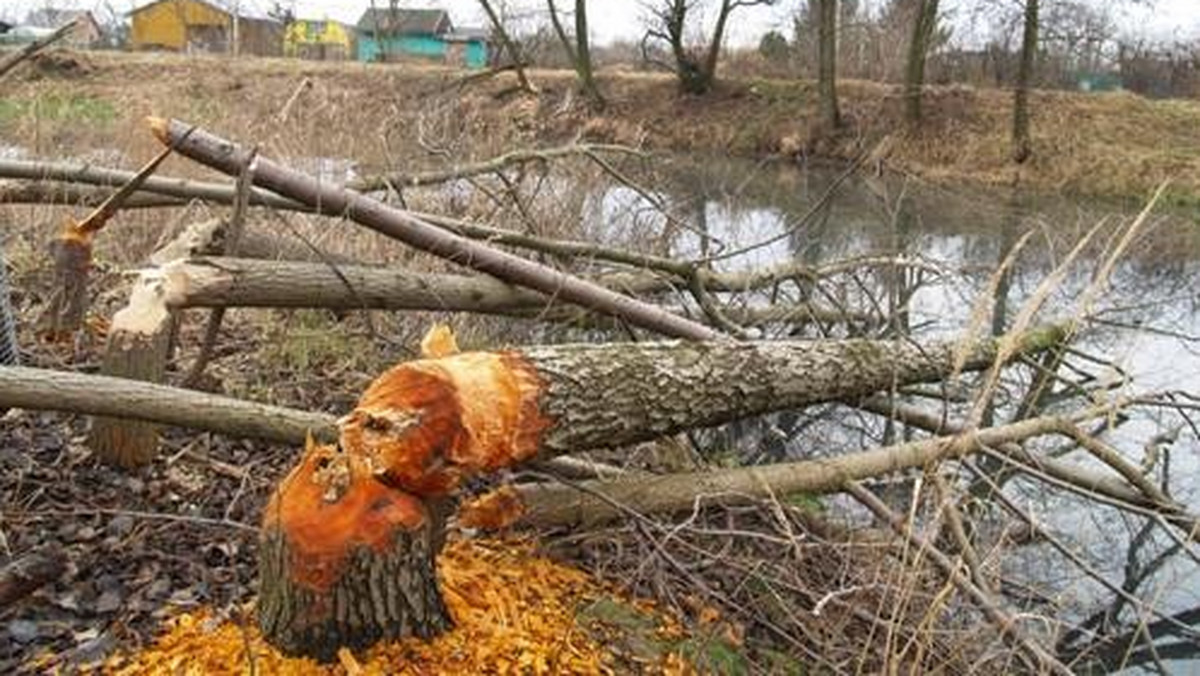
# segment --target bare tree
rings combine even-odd
[[[820,116],[825,127],[832,131],[841,125],[841,120],[836,91],[836,75],[838,0],[810,0],[817,6],[818,22],[818,84]]]
[[[573,42],[568,36],[561,22],[554,0],[547,0],[550,17],[554,29],[561,42],[568,57],[579,77],[584,92],[595,106],[602,108],[606,103],[596,84],[593,73],[593,66],[588,31],[588,23],[586,9],[586,0],[575,0],[574,18],[575,22],[575,32]]]
[[[935,33],[939,0],[916,0],[912,22],[912,32],[907,60],[905,78],[905,118],[910,127],[914,128],[920,123],[921,117],[922,90],[924,83],[926,59]]]
[[[700,3],[696,0],[663,0],[650,7],[650,26],[643,41],[643,52],[650,61],[648,46],[653,41],[665,43],[670,50],[675,65],[666,66],[676,73],[682,90],[687,93],[700,95],[709,92],[715,82],[719,57],[729,16],[736,8],[772,4],[775,0],[720,0],[715,26],[708,43],[697,48],[689,44],[687,37],[689,18],[699,13]]]
[[[511,59],[518,81],[518,85],[521,90],[531,93],[536,93],[537,89],[528,78],[525,69],[524,59],[518,44],[511,36],[505,26],[504,22],[488,0],[479,0],[481,6],[487,15],[498,40]]]
[[[1038,44],[1039,0],[1025,0],[1023,39],[1014,99],[1012,139],[1013,147],[1013,159],[1017,164],[1024,163],[1032,153],[1030,134],[1029,91],[1034,77],[1036,53]]]

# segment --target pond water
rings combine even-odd
[[[1200,227],[1195,215],[1156,208],[1143,218],[1125,252],[1111,256],[1145,204],[1073,200],[1063,196],[1021,194],[1011,190],[947,189],[909,180],[867,176],[843,177],[840,168],[782,167],[707,158],[677,158],[659,195],[672,219],[632,189],[616,186],[591,201],[592,221],[613,239],[627,241],[638,232],[672,232],[664,247],[677,257],[711,259],[716,269],[731,272],[761,269],[795,260],[815,265],[861,256],[899,256],[920,261],[945,273],[877,274],[832,280],[827,289],[773,291],[756,302],[832,300],[853,310],[902,309],[890,329],[923,338],[961,336],[978,307],[977,334],[1008,327],[1087,232],[1099,227],[1060,281],[1052,285],[1036,321],[1057,321],[1077,315],[1086,305],[1099,320],[1085,326],[1068,377],[1106,396],[1175,392],[1195,406],[1200,387]],[[1154,616],[1146,607],[1116,607],[1117,635],[1144,621],[1155,630],[1157,653],[1133,649],[1125,660],[1111,656],[1101,669],[1155,670],[1156,662],[1176,671],[1200,670],[1200,581],[1194,544],[1191,558],[1160,530],[1144,527],[1147,520],[1019,478],[1008,483],[1005,491],[1052,533],[1116,586],[1122,585],[1162,613]],[[1143,462],[1145,444],[1158,434],[1174,437],[1148,475],[1194,513],[1200,512],[1200,429],[1178,411],[1141,408],[1104,437],[1136,464]],[[731,442],[743,449],[776,445],[775,456],[806,457],[847,452],[878,444],[883,425],[860,416],[823,409],[818,415],[779,417],[734,429]],[[1051,602],[1028,610],[1078,622],[1111,605],[1115,595],[1079,570],[1048,544],[1031,544],[1003,554],[1004,575],[1034,587]],[[996,420],[1012,416],[1023,382],[1013,382],[997,397]],[[1026,232],[1030,236],[1013,260],[1011,274],[999,279],[995,272]],[[1082,450],[1066,454],[1066,461],[1102,468]],[[1093,284],[1111,257],[1108,285]],[[1032,442],[1031,449],[1050,449],[1060,442]],[[1160,620],[1162,615],[1177,615],[1175,623]]]

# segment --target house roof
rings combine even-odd
[[[490,40],[491,33],[487,29],[477,28],[458,28],[444,35],[445,39],[449,42],[486,42]]]
[[[244,1],[234,5],[228,0],[188,0],[203,5],[228,15],[232,15],[231,6],[237,6],[240,18],[279,23],[254,3]],[[128,15],[134,15],[163,2],[173,1],[175,0],[155,0],[134,8],[126,13]]]
[[[449,15],[445,10],[433,9],[398,9],[394,11],[389,8],[368,8],[356,24],[358,30],[368,32],[378,30],[383,33],[408,35],[419,34],[428,34],[439,35],[454,30]]]
[[[25,23],[31,26],[54,29],[82,18],[94,24],[96,23],[89,10],[63,10],[51,8],[44,8],[32,11],[28,14]]]

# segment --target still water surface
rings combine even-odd
[[[1087,232],[1100,226],[1059,283],[1054,284],[1035,321],[1053,321],[1075,316],[1087,307],[1099,321],[1089,323],[1077,343],[1081,354],[1069,360],[1078,370],[1064,374],[1103,396],[1175,391],[1200,396],[1200,226],[1195,215],[1158,208],[1147,214],[1123,255],[1115,258],[1105,286],[1094,282],[1145,204],[1072,199],[1064,196],[1016,194],[1011,190],[954,189],[905,180],[858,176],[839,182],[840,169],[782,167],[707,158],[677,158],[655,197],[668,205],[669,220],[639,193],[624,187],[609,188],[591,202],[591,223],[600,237],[625,244],[646,232],[671,232],[664,247],[679,258],[711,258],[716,269],[729,272],[756,270],[791,261],[819,265],[859,256],[903,256],[944,272],[900,275],[877,273],[831,281],[825,290],[780,291],[755,303],[830,299],[854,310],[902,309],[903,321],[891,326],[918,337],[962,336],[976,308],[982,309],[976,334],[1009,327]],[[1097,571],[1177,620],[1156,634],[1157,662],[1179,673],[1200,671],[1200,566],[1160,530],[1146,527],[1147,520],[1019,478],[1007,484],[1006,492]],[[1150,474],[1193,513],[1200,513],[1200,447],[1198,427],[1176,410],[1142,409],[1104,437],[1136,464],[1144,460],[1143,446],[1158,434],[1172,437]],[[1033,586],[1051,602],[1029,609],[1076,623],[1113,604],[1114,594],[1083,573],[1047,544],[1031,544],[1002,554],[1004,575]],[[822,420],[768,420],[775,438],[784,427],[783,455],[794,458],[857,450],[874,443],[860,418],[823,412]],[[1154,671],[1155,655],[1143,648],[1094,668]],[[1117,635],[1142,619],[1151,624],[1161,617],[1127,604],[1117,609]],[[745,427],[738,429],[733,444],[761,446],[770,435]],[[1020,383],[998,397],[997,420],[1012,415]],[[1007,277],[995,275],[1015,244],[1028,233]],[[1078,449],[1065,459],[1103,469]],[[1055,443],[1036,443],[1031,447],[1050,450]],[[1071,643],[1078,648],[1087,643],[1086,636]]]

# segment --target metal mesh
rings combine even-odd
[[[0,245],[0,365],[15,365],[19,363],[19,354],[16,339],[16,321],[12,308],[10,291],[7,276],[7,265],[5,259],[3,247]]]

